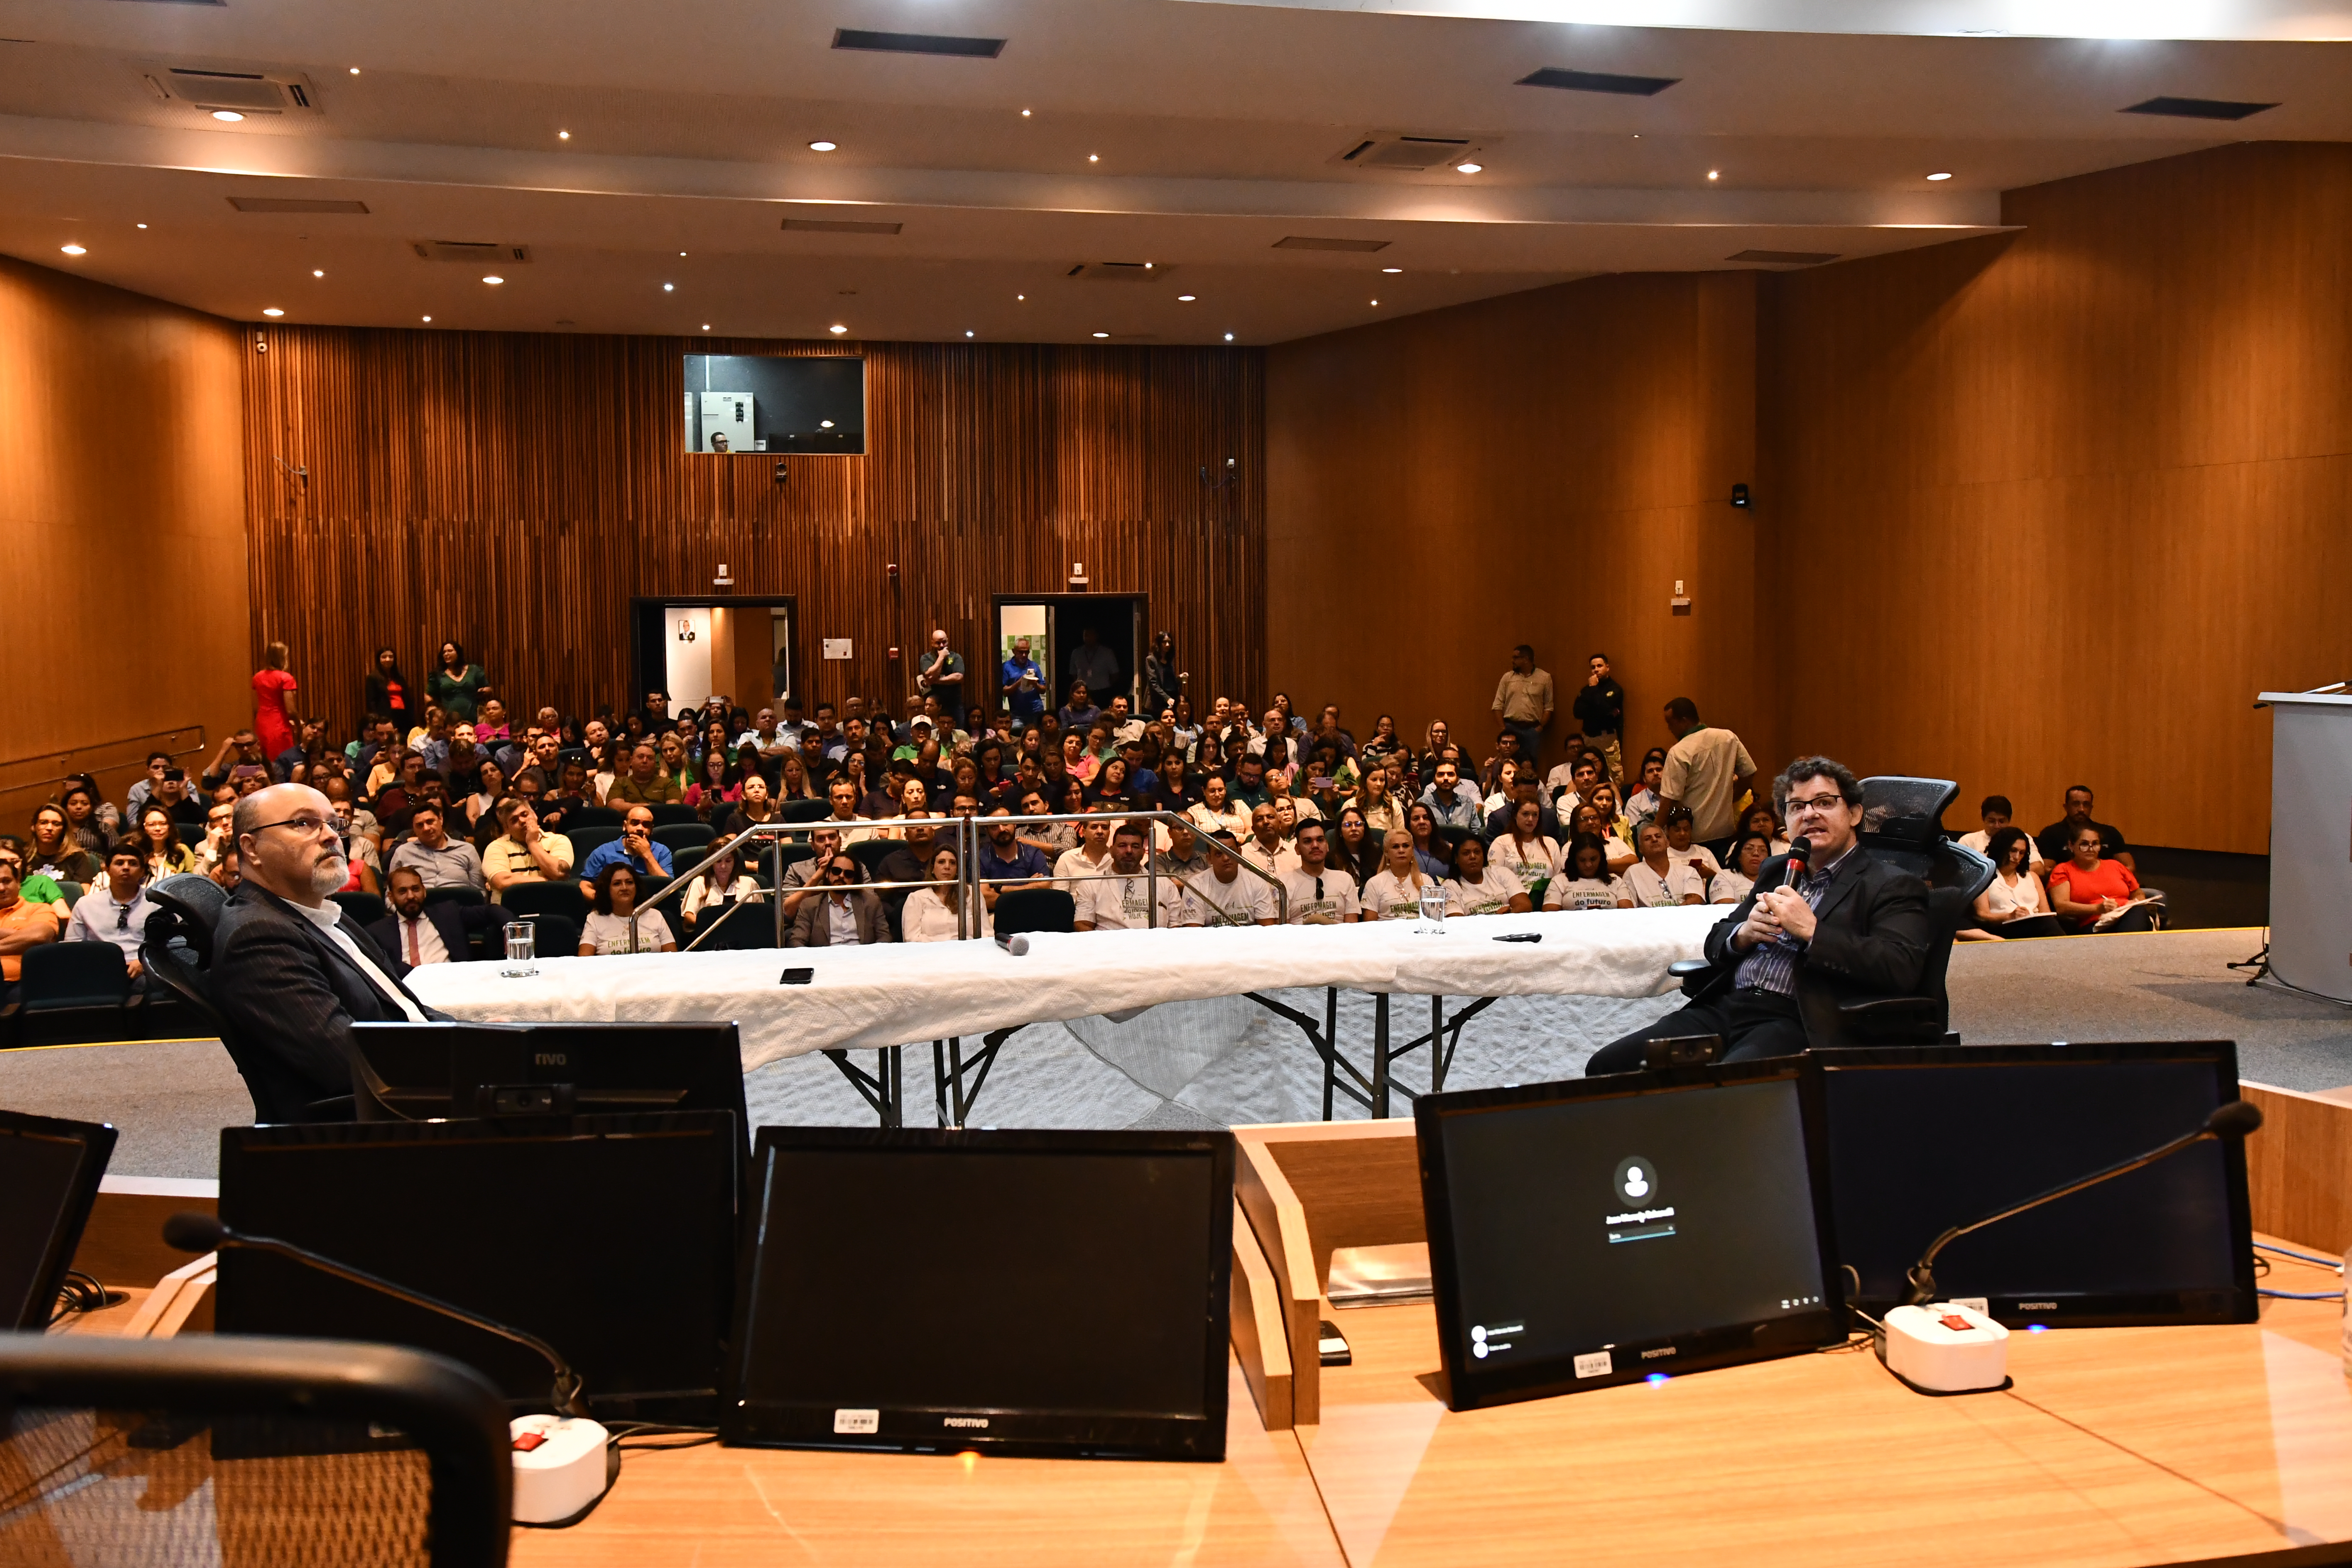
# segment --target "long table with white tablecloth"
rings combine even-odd
[[[828,1047],[880,1047],[1146,1007],[1158,1004],[1303,986],[1430,995],[1583,994],[1634,998],[1665,993],[1669,963],[1696,956],[1722,909],[1685,908],[1451,918],[1428,933],[1410,921],[1323,926],[1207,928],[1029,934],[1027,952],[1018,956],[991,939],[914,944],[540,959],[535,976],[507,977],[499,962],[433,965],[413,972],[409,984],[423,1000],[459,1019],[489,1021],[736,1021],[746,1068]],[[806,984],[781,984],[786,966],[814,970]],[[1539,934],[1539,942],[1496,941],[1510,933]]]

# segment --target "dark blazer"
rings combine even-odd
[[[818,892],[803,899],[788,931],[788,945],[794,948],[831,946],[830,921],[824,908],[829,894]],[[860,946],[891,942],[889,924],[878,895],[859,887],[851,890],[850,902],[855,912]]]
[[[231,892],[215,929],[213,961],[206,974],[213,1004],[237,1038],[233,1051],[255,1103],[257,1120],[266,1122],[305,1120],[305,1106],[351,1094],[351,1026],[355,1022],[404,1022],[406,1017],[330,937],[290,904],[247,880]],[[340,929],[372,949],[366,932],[346,913],[340,916]],[[395,958],[386,958],[383,969],[398,984],[409,971]],[[418,1003],[426,1019],[446,1021],[446,1016]]]
[[[422,914],[439,936],[452,963],[470,959],[469,931],[501,920],[500,910],[495,906],[427,902]],[[396,910],[363,929],[378,952],[403,963],[402,975],[405,975],[405,945]]]
[[[1917,994],[1935,931],[1924,881],[1878,859],[1859,846],[1840,864],[1816,915],[1818,930],[1797,963],[1797,998],[1810,1040],[1835,1038],[1834,1011],[1843,1005]],[[1753,909],[1759,892],[1782,886],[1790,857],[1783,854],[1766,860],[1748,896],[1708,932],[1704,953],[1715,968],[1696,1000],[1713,1001],[1730,992],[1744,956],[1731,948],[1732,937]]]

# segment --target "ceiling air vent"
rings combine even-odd
[[[2178,97],[2159,96],[2128,107],[2119,112],[2229,121],[2240,121],[2280,105],[2275,102],[2232,101]]]
[[[958,58],[996,58],[1008,40],[1002,38],[930,35],[845,28],[838,28],[834,35],[833,48]]]
[[[1468,160],[1479,150],[1470,138],[1420,136],[1376,133],[1368,135],[1339,155],[1336,161],[1351,167],[1405,172],[1420,172]]]
[[[142,68],[141,75],[159,100],[180,104],[208,112],[229,111],[247,116],[285,115],[299,116],[318,113],[315,89],[302,73],[265,69],[202,68],[157,65]]]
[[[226,199],[236,211],[249,214],[323,215],[366,215],[371,211],[363,201],[308,198],[233,196]]]
[[[1115,262],[1083,263],[1074,266],[1066,271],[1066,277],[1088,280],[1139,282],[1149,281],[1166,276],[1172,269],[1149,262],[1122,261]]]
[[[529,263],[531,258],[529,246],[487,242],[414,241],[414,249],[420,258],[428,261],[472,264],[490,263],[506,264]]]
[[[790,232],[898,236],[904,226],[897,222],[784,218],[780,226],[783,231]]]
[[[1518,79],[1517,84],[1575,91],[1631,96],[1654,96],[1676,84],[1681,79],[1649,77],[1544,68]]]
[[[1759,249],[1750,248],[1726,258],[1729,261],[1769,265],[1817,265],[1837,260],[1841,253],[1822,253]]]
[[[1385,248],[1391,242],[1386,240],[1300,237],[1293,236],[1278,240],[1273,247],[1302,250],[1370,253]]]

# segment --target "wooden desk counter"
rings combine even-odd
[[[1222,1465],[854,1454],[707,1447],[664,1454],[631,1453],[615,1489],[589,1520],[567,1531],[517,1531],[512,1563],[583,1568],[725,1568],[736,1564],[846,1563],[861,1568],[1067,1564],[1302,1564],[1345,1568],[1316,1489],[1290,1431],[1265,1432],[1237,1368],[1231,1371],[1227,1458]]]
[[[1323,1370],[1322,1422],[1296,1431],[1351,1566],[1463,1563],[1467,1542],[1480,1563],[1612,1564],[1961,1562],[2136,1568],[2352,1539],[2352,1403],[2336,1351],[2337,1305],[2268,1300],[2261,1325],[2016,1334],[2011,1342],[2014,1393],[1937,1399],[1914,1394],[1893,1381],[1866,1349],[1807,1356],[1456,1415],[1437,1395],[1433,1310],[1423,1304],[1331,1313],[1352,1344],[1355,1365]],[[2278,1260],[2270,1282],[2283,1289],[2333,1289],[2334,1274]]]

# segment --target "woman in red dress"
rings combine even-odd
[[[297,682],[287,670],[290,652],[283,642],[272,642],[265,648],[264,668],[252,677],[251,684],[256,700],[254,732],[260,744],[262,757],[274,767],[279,754],[296,745],[294,715],[286,700],[297,688]]]

